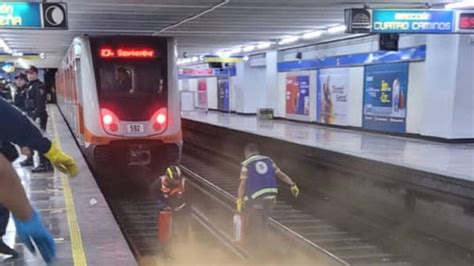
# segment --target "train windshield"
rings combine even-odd
[[[100,107],[108,109],[115,113],[121,120],[130,121],[135,121],[148,120],[160,107],[167,107],[167,75],[166,46],[161,43],[145,42],[124,43],[121,40],[120,45],[107,45],[103,42],[99,42],[92,46],[95,51],[95,64],[96,80]]]

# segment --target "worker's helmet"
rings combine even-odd
[[[170,165],[166,170],[166,176],[171,180],[178,178],[181,176],[181,170],[178,166],[174,165]]]

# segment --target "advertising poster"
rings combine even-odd
[[[299,75],[295,73],[288,73],[286,80],[286,113],[288,114],[309,115],[309,75]]]
[[[345,68],[340,68],[336,69],[321,69],[318,75],[317,98],[317,121],[321,123],[340,125],[348,125],[347,116],[348,109],[347,96],[349,84],[349,69]]]
[[[207,102],[207,83],[206,79],[200,79],[197,81],[198,95],[198,107],[201,108],[207,108],[208,103]]]
[[[398,63],[396,64],[373,65],[365,67],[363,114],[363,127],[369,129],[404,133],[406,129],[406,114],[408,82],[408,63]]]
[[[229,112],[229,78],[227,77],[220,77],[217,79],[218,99],[218,110],[220,111]]]

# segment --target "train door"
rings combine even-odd
[[[73,61],[69,67],[68,66],[69,80],[70,99],[69,110],[69,121],[71,121],[71,125],[74,135],[77,136],[77,120],[75,115],[76,111],[77,99],[77,95],[75,89],[75,78],[74,67],[74,63]]]
[[[74,84],[76,96],[75,107],[75,111],[74,113],[76,117],[77,122],[76,125],[76,135],[80,145],[83,145],[84,127],[83,103],[82,96],[82,84],[81,69],[80,58],[76,58],[74,62],[74,67],[73,65],[75,79],[74,80]]]

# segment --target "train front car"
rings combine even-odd
[[[87,157],[92,159],[94,167],[99,170],[111,169],[117,172],[138,174],[142,169],[160,173],[169,165],[179,161],[182,142],[175,61],[175,41],[170,38],[158,37],[118,36],[116,37],[81,37],[76,39],[65,61],[66,65],[76,60],[74,70],[76,83],[72,86],[77,96],[78,108],[64,108],[69,112],[76,112],[79,114],[68,119],[77,124],[76,136],[80,139]]]

